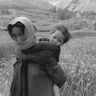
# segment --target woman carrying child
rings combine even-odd
[[[18,48],[17,57],[16,56],[17,60],[16,63],[14,65],[14,71],[13,78],[10,91],[10,96],[54,96],[53,88],[53,84],[56,84],[60,89],[65,82],[67,78],[64,72],[61,67],[62,66],[59,66],[57,62],[58,62],[59,58],[60,51],[60,47],[57,45],[49,42],[47,43],[43,43],[45,42],[38,43],[36,38],[35,33],[34,26],[29,18],[25,17],[16,17],[8,26],[8,32],[10,36],[16,44]],[[30,55],[31,53],[31,61],[29,58],[25,59],[24,60],[23,55]],[[23,54],[21,58],[20,55],[20,54]],[[54,77],[55,79],[52,78]]]

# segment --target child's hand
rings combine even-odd
[[[53,87],[54,92],[55,96],[60,96],[60,91],[58,86],[54,84]]]

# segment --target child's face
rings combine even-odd
[[[64,36],[61,31],[57,30],[52,34],[51,33],[50,42],[57,44],[56,45],[62,46],[64,42],[65,37]]]
[[[12,32],[12,36],[13,40],[17,41],[19,44],[20,42],[23,43],[21,42],[25,40],[24,35],[24,33],[23,28],[19,27],[13,27],[11,31]]]

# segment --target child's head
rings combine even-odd
[[[15,41],[19,48],[24,49],[28,48],[32,46],[36,43],[37,40],[36,39],[34,26],[29,18],[25,17],[18,17],[16,18],[11,22],[10,23],[7,28],[8,28],[8,30],[9,34],[14,41]]]
[[[56,44],[57,45],[61,46],[65,43],[67,43],[70,38],[70,34],[66,27],[62,24],[58,24],[54,26],[51,32],[50,41]]]

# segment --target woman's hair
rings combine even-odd
[[[10,34],[12,34],[12,28],[14,27],[18,27],[22,28],[22,29],[24,33],[25,27],[23,23],[22,25],[22,23],[18,21],[19,22],[17,22],[13,25],[9,24],[7,28],[7,29]]]
[[[52,28],[51,33],[52,34],[56,32],[57,30],[61,32],[62,32],[62,34],[64,35],[64,39],[65,38],[63,43],[67,43],[68,41],[71,37],[71,35],[67,29],[64,25],[65,24],[60,24],[62,23],[58,24],[57,24]]]

